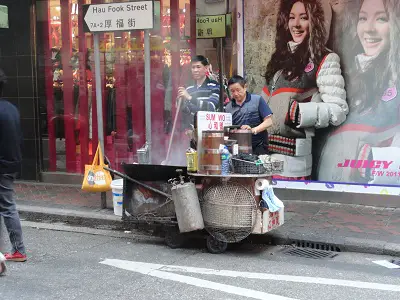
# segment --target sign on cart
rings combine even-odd
[[[199,137],[201,136],[201,132],[205,130],[211,130],[222,131],[224,130],[224,126],[231,126],[232,124],[232,116],[230,113],[210,112],[203,111],[199,111],[197,117],[197,121],[198,133]]]
[[[84,32],[102,32],[125,31],[151,29],[153,29],[154,23],[154,8],[152,0],[148,0],[146,1],[115,3],[91,5],[85,5],[83,9],[85,23],[84,26]]]

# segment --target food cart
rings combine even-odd
[[[256,182],[268,181],[270,174],[251,174],[247,175],[239,174],[231,174],[226,176],[218,175],[206,175],[189,173],[190,176],[194,176],[200,178],[202,183],[200,188],[201,196],[200,204],[201,204],[204,227],[209,234],[207,237],[207,249],[212,253],[222,253],[227,249],[228,243],[236,243],[242,241],[251,234],[264,234],[278,227],[284,223],[284,210],[283,208],[276,212],[272,213],[268,209],[260,210],[259,199],[260,195],[257,195]]]
[[[265,154],[262,165],[232,156],[230,172],[221,176],[221,170],[217,166],[221,164],[219,153],[216,149],[220,143],[227,145],[231,153],[251,153],[251,132],[246,134],[245,130],[236,129],[231,132],[228,130],[232,127],[232,116],[228,113],[199,112],[197,116],[198,172],[189,172],[188,175],[196,179],[205,230],[209,233],[207,240],[207,249],[213,253],[220,253],[225,251],[228,243],[236,243],[246,238],[251,234],[264,234],[284,224],[284,207],[272,212],[265,207],[260,206],[263,189],[272,189],[269,184],[273,174],[279,174],[283,169],[283,162],[273,160]],[[223,137],[217,136],[222,132]]]
[[[172,248],[180,247],[184,242],[187,236],[206,233],[207,249],[212,253],[223,253],[227,248],[228,244],[240,242],[252,234],[264,234],[284,224],[284,210],[283,205],[272,212],[268,206],[262,205],[263,193],[267,188],[271,192],[273,188],[269,185],[272,175],[281,173],[283,166],[283,162],[273,160],[267,156],[263,157],[263,163],[259,164],[232,157],[232,167],[229,173],[222,175],[220,167],[219,152],[215,148],[216,144],[221,142],[221,128],[231,127],[231,114],[199,112],[198,119],[198,171],[196,172],[177,166],[162,166],[134,164],[124,165],[125,174],[118,173],[124,180],[123,219],[140,224],[154,224],[161,225],[165,234],[165,243]],[[218,130],[213,130],[215,119],[222,120],[217,122]],[[212,122],[210,130],[210,119]]]

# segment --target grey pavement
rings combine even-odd
[[[94,300],[116,299],[171,300],[176,299],[205,300],[274,299],[375,300],[397,300],[400,296],[400,269],[388,269],[372,262],[379,260],[392,260],[392,256],[352,253],[340,253],[336,258],[319,260],[294,257],[283,254],[281,246],[275,246],[248,244],[237,246],[223,254],[215,255],[210,254],[197,244],[181,249],[172,250],[163,245],[162,240],[148,237],[139,238],[128,233],[79,227],[71,227],[60,223],[56,224],[37,223],[24,220],[23,225],[29,258],[27,263],[8,263],[9,270],[7,276],[0,278],[0,299],[41,300],[62,299],[81,299]],[[120,267],[102,264],[107,259],[120,260]],[[159,264],[155,269],[144,270],[138,263]],[[255,275],[260,278],[248,278]]]
[[[323,202],[289,201],[285,201],[285,224],[277,229],[263,236],[254,236],[253,240],[262,244],[276,244],[280,245],[307,244],[311,247],[320,247],[324,246],[341,251],[391,255],[400,257],[400,209],[373,207]],[[114,216],[112,210],[87,207],[79,207],[71,205],[55,205],[48,203],[43,203],[23,201],[18,206],[21,213],[21,217],[29,221],[52,222],[63,222],[72,225],[121,230],[130,230],[136,232],[132,225],[123,223],[120,217]]]

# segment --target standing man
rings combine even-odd
[[[0,216],[4,218],[4,222],[7,229],[12,247],[12,251],[4,255],[6,260],[23,262],[27,260],[25,249],[23,242],[21,225],[18,212],[16,206],[14,195],[14,182],[16,175],[20,170],[21,164],[21,151],[22,135],[20,125],[20,118],[18,110],[15,106],[4,99],[0,98]],[[3,71],[0,69],[0,96],[2,96],[3,87],[6,81],[6,78]]]
[[[216,81],[212,80],[207,77],[209,63],[207,58],[201,55],[196,55],[191,60],[191,71],[194,84],[186,88],[183,87],[179,87],[178,92],[178,97],[181,97],[185,102],[183,105],[183,123],[184,129],[188,129],[193,130],[194,115],[199,111],[216,111],[219,106],[219,100],[220,86]]]
[[[242,77],[237,75],[231,78],[228,82],[228,88],[232,97],[232,101],[226,105],[226,112],[232,114],[232,121],[233,125],[240,125],[242,129],[251,129],[253,134],[252,139],[252,143],[253,153],[259,155],[267,153],[268,136],[267,129],[272,126],[272,112],[265,100],[261,96],[248,93],[246,80]]]

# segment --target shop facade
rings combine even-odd
[[[20,108],[24,139],[24,162],[20,177],[26,180],[46,181],[58,174],[82,174],[84,165],[91,161],[98,142],[95,86],[101,84],[105,149],[106,155],[115,168],[122,162],[132,163],[139,161],[138,151],[146,145],[146,133],[144,74],[144,31],[106,33],[100,34],[101,83],[94,82],[93,34],[83,32],[83,15],[79,13],[84,4],[123,2],[103,0],[2,0],[0,4],[8,7],[9,29],[0,29],[0,37],[8,43],[0,43],[0,66],[9,77],[4,96]],[[351,192],[359,194],[376,194],[396,196],[400,194],[399,119],[399,96],[397,88],[399,47],[393,36],[397,36],[399,5],[395,0],[339,0],[306,0],[314,5],[318,2],[324,11],[324,22],[328,33],[326,46],[339,55],[347,93],[348,112],[342,124],[316,129],[310,150],[312,160],[311,175],[305,180],[290,181],[276,180],[275,185],[286,190],[313,190],[319,192]],[[251,92],[262,93],[265,85],[264,73],[275,49],[277,15],[281,1],[237,0],[154,0],[154,28],[150,33],[152,154],[151,161],[156,164],[161,163],[166,155],[173,117],[175,113],[177,89],[190,83],[190,57],[195,54],[207,56],[212,66],[213,76],[218,77],[220,66],[226,78],[234,74],[246,75]],[[385,28],[378,41],[383,41],[382,51],[375,54],[383,61],[375,68],[381,75],[367,74],[364,83],[354,71],[358,68],[354,63],[365,51],[360,35],[368,22],[373,33],[378,35],[378,25]],[[205,38],[196,29],[197,17],[205,15],[226,15],[227,32],[223,42],[222,56],[218,50],[220,38]],[[378,21],[368,17],[378,8],[384,12]],[[177,140],[177,145],[186,148],[188,143],[183,133]],[[359,17],[362,6],[367,15]],[[363,99],[357,99],[357,95],[363,95]]]
[[[35,49],[36,40],[34,40],[33,31],[36,25],[35,19],[33,17],[33,1],[15,0],[17,1],[0,1],[0,5],[7,8],[3,11],[1,24],[8,24],[0,29],[0,66],[4,71],[7,77],[7,82],[4,87],[3,96],[19,108],[21,119],[21,125],[23,129],[24,145],[22,153],[24,159],[20,174],[20,177],[28,180],[36,180],[41,170],[41,151],[39,135],[39,94],[37,84],[36,52]]]
[[[144,31],[108,32],[100,34],[101,83],[94,82],[93,34],[84,32],[82,8],[84,4],[98,4],[129,1],[89,0],[35,0],[29,1],[2,1],[2,5],[8,6],[9,28],[1,30],[2,38],[11,42],[1,46],[1,66],[9,78],[4,96],[15,104],[21,111],[22,124],[24,135],[24,165],[20,177],[25,180],[46,181],[60,174],[82,174],[86,163],[91,162],[98,143],[98,129],[95,87],[101,85],[103,102],[104,146],[107,158],[116,169],[122,162],[131,163],[139,161],[138,150],[145,148],[146,138],[144,71]],[[170,0],[154,1],[154,28],[150,32],[150,60],[152,147],[151,161],[156,164],[165,159],[167,141],[170,137],[172,120],[176,107],[177,88],[190,84],[190,57],[198,53],[208,57],[216,80],[221,63],[226,79],[237,67],[237,55],[232,55],[232,41],[236,40],[237,31],[233,29],[231,13],[236,7],[238,1]],[[200,15],[225,15],[227,30],[223,43],[222,56],[217,50],[218,44],[216,39],[206,38],[196,31],[196,18]]]

